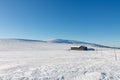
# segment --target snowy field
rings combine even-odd
[[[109,49],[105,48],[95,47],[94,48],[98,50],[94,51],[73,51],[67,50],[72,46],[74,45],[70,44],[58,44],[54,43],[34,42],[27,42],[13,41],[15,40],[11,41],[0,40],[0,80],[120,80],[120,50]],[[117,59],[115,59],[115,54],[116,52]]]

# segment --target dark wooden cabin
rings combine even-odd
[[[71,47],[71,50],[84,50],[84,51],[88,50],[86,46],[81,46],[79,47]]]

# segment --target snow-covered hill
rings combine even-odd
[[[76,44],[87,45],[97,47],[110,48],[116,48],[118,47],[114,47],[103,45],[92,43],[85,42],[73,40],[69,40],[61,39],[55,39],[53,40],[49,40],[48,42],[56,43],[60,43],[71,44]]]
[[[48,41],[36,40],[21,39],[0,39],[0,51],[25,51],[32,50],[30,51],[44,50],[56,50],[60,49],[58,50],[65,49],[69,49],[70,48],[70,44],[66,45],[67,44],[63,44],[53,43]]]
[[[120,80],[120,49],[102,47],[96,46],[92,44],[86,43],[75,43],[77,41],[67,40],[69,41],[63,40],[54,40],[46,41],[36,40],[16,39],[0,39],[0,80]],[[75,51],[67,50],[72,46],[77,46],[79,45],[87,45],[88,47],[92,47],[96,49],[95,51]]]
[[[41,50],[46,49],[51,50],[56,49],[57,50],[66,49],[70,49],[71,46],[75,46],[78,45],[76,46],[80,45],[84,45],[90,47],[96,47],[94,48],[98,47],[109,48],[114,48],[112,47],[106,46],[97,44],[84,42],[72,40],[57,39],[45,41],[41,40],[36,40],[22,39],[0,39],[0,51],[13,50]]]

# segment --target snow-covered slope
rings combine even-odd
[[[99,47],[108,48],[114,48],[119,49],[119,47],[113,47],[105,45],[98,44],[85,42],[73,40],[60,39],[55,39],[53,40],[49,40],[48,42],[56,43],[60,43],[71,44],[79,44],[89,46]]]
[[[57,50],[60,49],[58,50],[65,49],[69,49],[71,44],[65,45],[67,44],[62,44],[52,43],[48,41],[34,40],[20,39],[0,39],[0,51],[14,51],[12,50],[17,51],[27,51],[25,50],[29,51],[28,50],[34,51],[39,50]]]
[[[42,41],[18,39],[1,39],[0,42],[0,80],[120,80],[120,51],[119,49],[115,49],[102,47],[98,47],[91,45],[88,46],[97,49],[94,51],[72,51],[68,50],[71,46],[82,45],[80,44],[65,44],[67,43],[62,44],[54,42],[48,41]]]
[[[84,42],[79,41],[71,40],[58,39],[45,41],[40,40],[36,40],[22,39],[0,39],[0,51],[13,50],[38,50],[49,49],[47,50],[58,49],[56,50],[61,49],[70,49],[70,47],[76,45],[74,46],[78,45],[76,46],[83,45],[90,47],[100,47],[107,48],[111,48],[113,47],[105,46],[97,44],[90,43]]]

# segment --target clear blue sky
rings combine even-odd
[[[59,38],[66,39],[70,39],[83,41],[99,43],[106,44],[120,44],[120,1],[118,0],[0,0],[0,38],[18,38],[37,39],[43,40],[50,39]]]

